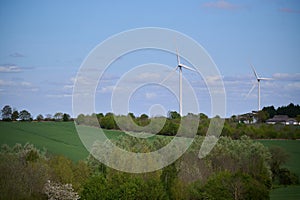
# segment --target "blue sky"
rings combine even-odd
[[[274,81],[262,82],[261,86],[262,94],[261,101],[262,107],[270,105],[279,106],[291,103],[300,104],[300,4],[298,0],[247,0],[243,1],[225,0],[190,1],[60,1],[35,1],[31,0],[21,1],[8,0],[0,2],[0,108],[8,104],[20,110],[25,109],[29,110],[33,115],[60,112],[72,113],[72,90],[75,78],[81,64],[92,49],[101,42],[113,35],[129,29],[145,27],[159,27],[171,29],[181,32],[191,37],[204,47],[216,64],[219,69],[224,81],[227,99],[227,116],[246,112],[257,109],[257,93],[255,89],[246,99],[247,94],[255,80],[249,64],[252,63],[261,76],[274,78]],[[110,112],[110,97],[113,86],[122,75],[136,65],[146,62],[154,62],[167,64],[172,67],[176,65],[176,56],[148,51],[129,55],[117,61],[107,73],[105,77],[105,82],[99,84],[96,96],[96,112]],[[166,110],[174,110],[178,108],[178,102],[169,95],[159,95],[157,89],[149,87],[140,90],[133,96],[130,102],[130,110],[138,115],[142,113],[148,113],[149,106],[159,103],[164,105]],[[200,111],[210,115],[210,99],[200,76],[199,80],[190,72],[184,72],[185,76],[198,91]]]

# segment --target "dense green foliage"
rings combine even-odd
[[[288,115],[290,117],[294,118],[300,115],[300,107],[297,103],[297,105],[295,105],[292,103],[288,104],[290,105],[278,107],[277,109],[273,108],[275,107],[273,106],[264,107],[262,110],[267,112],[270,118],[271,118],[275,115]]]
[[[62,186],[71,183],[75,191],[80,195],[81,199],[89,199],[93,197],[97,200],[100,194],[105,199],[117,198],[124,194],[129,199],[140,199],[141,194],[146,199],[202,199],[209,198],[212,194],[216,197],[231,199],[237,195],[241,199],[252,199],[246,195],[253,194],[253,198],[257,200],[257,195],[262,198],[268,197],[271,186],[275,184],[280,184],[279,177],[283,184],[292,183],[291,180],[298,180],[299,172],[299,141],[295,140],[259,140],[267,146],[277,145],[286,149],[289,155],[287,159],[276,151],[279,158],[272,157],[272,148],[269,150],[259,143],[255,142],[244,136],[237,141],[227,137],[221,138],[209,156],[204,159],[198,159],[198,152],[203,140],[203,137],[196,137],[192,146],[182,157],[173,164],[154,173],[136,175],[118,172],[107,167],[89,156],[87,160],[79,161],[86,158],[88,154],[80,154],[84,149],[76,133],[73,123],[39,122],[17,122],[11,123],[1,122],[0,126],[1,130],[0,136],[1,142],[12,145],[21,140],[23,144],[27,141],[34,142],[41,150],[44,146],[53,154],[63,154],[74,159],[75,163],[63,156],[53,156],[48,153],[33,153],[36,151],[28,151],[23,158],[10,153],[1,158],[2,179],[4,180],[1,184],[1,191],[6,191],[6,199],[11,195],[8,191],[15,186],[15,182],[19,181],[18,177],[23,177],[26,185],[21,184],[15,191],[24,191],[13,195],[21,195],[14,198],[32,199],[46,198],[41,186],[49,179],[53,182]],[[146,139],[132,138],[119,131],[104,130],[106,135],[122,148],[135,152],[148,152],[164,146],[173,137],[155,136]],[[273,174],[271,163],[278,161],[280,170],[277,181],[272,180]],[[97,132],[97,128],[81,126],[88,134],[94,131]],[[3,148],[2,153],[13,152],[7,146]],[[251,193],[253,185],[260,190]],[[6,180],[9,176],[14,177],[11,181]],[[13,164],[14,168],[8,169]],[[104,192],[98,192],[102,188]],[[18,149],[25,149],[24,146]]]
[[[75,164],[67,158],[62,156],[47,156],[45,152],[42,152],[30,144],[26,144],[23,146],[17,143],[13,148],[6,145],[1,146],[0,159],[0,187],[1,199],[46,199],[46,195],[44,191],[44,187],[50,180],[59,183],[71,183],[71,189],[75,189],[77,191],[81,191],[82,185],[87,179],[90,174],[88,166],[83,162],[79,162]]]
[[[223,137],[224,136],[228,136],[232,138],[237,139],[244,135],[246,135],[253,139],[300,139],[300,126],[292,125],[284,125],[280,124],[272,125],[263,123],[257,124],[248,124],[238,123],[231,119],[226,119],[222,132]]]
[[[205,199],[218,200],[239,199],[256,199],[265,200],[269,199],[268,189],[252,177],[247,174],[241,173],[232,173],[228,171],[222,171],[211,176],[205,184],[201,186],[201,183],[196,182],[194,188],[191,195],[192,199]]]
[[[122,130],[129,131],[142,132],[140,131],[156,134],[156,133],[161,135],[172,136],[176,135],[181,122],[181,119],[175,111],[169,113],[169,118],[161,117],[147,118],[141,117],[133,117],[129,114],[126,116],[116,116],[111,113],[105,115],[101,114],[86,115],[79,115],[77,119],[76,118],[76,123],[80,125],[85,125],[104,128],[105,129]],[[254,139],[300,139],[300,126],[278,124],[274,125],[269,125],[264,123],[252,124],[246,124],[238,122],[234,116],[230,118],[225,120],[224,126],[222,132],[222,136],[228,136],[235,139],[241,138],[244,134]],[[198,126],[197,135],[204,136],[206,135],[211,120],[204,114],[200,113],[199,115],[193,115],[199,118],[199,122]],[[143,129],[143,127],[150,123],[154,119],[154,126],[149,127],[149,129]],[[155,125],[159,126],[159,121],[164,122],[162,129],[152,128],[156,126]],[[122,124],[122,127],[119,127],[116,120]],[[268,119],[261,116],[260,119],[264,120]],[[264,115],[262,111],[260,115]],[[130,123],[131,119],[133,123]],[[188,116],[184,116],[184,118]]]
[[[143,174],[130,174],[117,171],[107,167],[100,163],[91,156],[85,161],[80,161],[75,163],[63,156],[52,156],[38,150],[31,145],[17,145],[11,148],[6,145],[2,146],[0,164],[1,169],[0,173],[1,179],[1,194],[9,199],[12,195],[15,199],[43,199],[47,196],[56,192],[45,192],[45,187],[53,181],[56,185],[51,187],[59,191],[57,195],[64,195],[69,194],[77,198],[77,192],[82,199],[258,199],[268,199],[271,186],[271,172],[268,164],[271,157],[269,151],[261,144],[253,141],[246,137],[241,138],[241,140],[233,140],[227,137],[221,138],[210,154],[205,158],[201,160],[197,157],[198,147],[202,144],[203,138],[197,137],[188,152],[174,163],[160,170],[151,173]],[[143,139],[129,140],[127,136],[122,136],[116,141],[128,149],[139,152],[139,151],[146,152],[153,148],[160,147],[165,140],[158,139],[155,141],[145,140],[142,146],[138,145]],[[188,178],[191,175],[197,178],[193,180]],[[12,194],[12,188],[15,188],[16,193]],[[13,164],[14,168],[8,167]],[[19,180],[20,176],[24,181]],[[186,162],[191,162],[187,166]],[[202,162],[200,166],[196,164]]]

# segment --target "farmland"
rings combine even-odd
[[[50,154],[63,155],[75,161],[82,160],[88,156],[88,153],[81,142],[77,133],[73,122],[14,122],[10,123],[4,122],[0,122],[0,143],[12,146],[17,143],[24,144],[28,142],[33,144],[40,149],[45,148]],[[258,140],[267,147],[274,146],[279,146],[285,149],[288,153],[291,156],[285,166],[298,175],[300,175],[300,147],[299,149],[300,141],[298,140]],[[290,186],[276,189],[271,192],[271,199],[277,200],[278,199],[299,199],[300,193],[300,186]],[[109,130],[105,130],[106,136],[111,139],[115,139],[124,133],[119,131]],[[89,127],[81,127],[86,129],[87,133],[96,134],[97,129]]]
[[[289,158],[285,166],[283,166],[288,168],[293,172],[295,172],[299,177],[300,175],[300,141],[298,140],[260,140],[260,142],[269,147],[274,146],[279,146],[286,150],[289,154]],[[279,200],[283,199],[292,200],[300,199],[300,186],[289,186],[287,187],[283,187],[275,189],[271,192],[271,199],[274,200]]]
[[[77,133],[73,122],[64,122],[60,123],[52,122],[40,122],[42,123],[34,122],[20,122],[22,123],[14,122],[12,123],[0,122],[0,131],[1,129],[0,138],[1,144],[7,144],[11,146],[17,143],[23,144],[27,143],[31,143],[40,149],[45,148],[49,153],[54,154],[64,155],[74,161],[85,159],[88,155],[87,151],[81,142],[79,137]],[[107,137],[111,138],[116,137],[122,133],[119,131],[105,131]],[[88,132],[92,132],[96,129],[88,127],[85,127]]]

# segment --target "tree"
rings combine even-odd
[[[300,107],[299,105],[295,105],[292,103],[291,102],[288,106],[284,106],[280,107],[277,108],[277,114],[282,115],[288,115],[290,117],[295,117],[300,114]]]
[[[79,195],[74,190],[72,186],[72,184],[64,184],[52,182],[49,179],[46,184],[44,186],[44,191],[48,198],[49,199],[63,199],[76,200],[80,199]]]
[[[69,114],[65,113],[63,115],[63,121],[65,122],[70,121],[70,117],[71,118]]]
[[[52,121],[52,115],[50,114],[46,114],[45,121]]]
[[[232,122],[238,122],[237,117],[236,115],[232,115],[230,119],[231,119]]]
[[[209,199],[216,200],[223,199],[221,200],[234,199],[258,199],[265,200],[269,199],[269,192],[267,188],[261,183],[250,176],[251,175],[240,173],[233,173],[226,171],[220,172],[211,176],[205,185],[201,187],[201,185],[196,185],[196,189],[197,193],[193,195],[193,199]]]
[[[210,153],[207,157],[210,161],[212,168],[215,172],[222,171],[229,171],[233,173],[237,172],[241,172],[247,174],[251,176],[259,182],[264,184],[267,188],[271,187],[272,178],[272,174],[269,166],[271,155],[267,148],[261,143],[252,141],[248,136],[242,136],[240,140],[234,140],[230,138],[226,137],[221,137],[218,142]]]
[[[144,126],[148,125],[150,123],[149,116],[145,114],[142,114],[139,118],[139,125]]]
[[[106,116],[102,118],[100,124],[102,128],[109,129],[116,129],[117,127],[116,123],[114,119],[114,114],[112,113],[108,113],[105,115]]]
[[[148,115],[144,114],[143,113],[140,117],[141,120],[146,120],[150,117]]]
[[[63,114],[64,113],[58,112],[54,114],[54,119],[57,121],[61,121],[63,118]]]
[[[279,183],[283,185],[288,185],[299,184],[299,176],[298,178],[297,174],[291,172],[286,168],[281,168],[279,171],[278,177],[279,179]]]
[[[204,119],[208,119],[208,116],[203,113],[199,113],[200,120]]]
[[[168,114],[168,118],[171,119],[180,119],[181,115],[180,117],[180,114],[175,111],[169,111]]]
[[[89,177],[88,181],[85,184],[82,192],[81,193],[81,199],[158,199],[162,200],[163,199],[167,199],[167,197],[163,187],[158,178],[154,177],[148,177],[144,179],[138,175],[132,175],[124,173],[116,172],[118,173],[111,173],[108,178],[101,174],[95,174]]]
[[[257,114],[257,122],[260,123],[264,123],[269,117],[269,116],[268,112],[261,110],[262,111],[258,111]]]
[[[19,113],[15,108],[12,114],[12,115],[11,119],[12,117],[12,121],[16,121],[19,117]]]
[[[6,146],[4,149],[2,145],[0,156],[0,177],[1,195],[0,199],[44,199],[44,195],[42,193],[43,186],[49,178],[48,172],[49,168],[46,164],[43,154],[46,152],[41,152],[32,145],[26,143],[23,147],[21,144],[17,144],[13,147]]]
[[[75,120],[78,125],[80,125],[84,124],[85,120],[85,115],[83,114],[79,114]]]
[[[286,163],[289,157],[289,156],[286,151],[282,148],[278,146],[272,146],[274,147],[270,147],[269,150],[271,154],[270,166],[272,173],[272,177],[274,181],[276,177],[278,177],[281,166]]]
[[[105,177],[101,174],[96,174],[98,175],[91,176],[85,184],[81,193],[82,200],[83,199],[107,199],[109,191],[108,190],[107,181]]]
[[[36,118],[37,121],[43,121],[44,119],[43,115],[41,114],[39,114]]]
[[[128,116],[129,116],[133,119],[135,119],[135,117],[134,113],[130,112],[129,114],[128,112]]]
[[[31,114],[26,110],[22,110],[19,115],[19,118],[23,121],[27,121],[31,120]]]
[[[160,178],[163,185],[169,197],[169,199],[174,199],[173,193],[172,189],[175,184],[178,177],[178,172],[179,172],[176,167],[176,165],[177,164],[173,163],[168,166],[164,168],[163,167],[162,173]]]
[[[261,110],[264,111],[266,111],[271,119],[272,117],[273,119],[274,115],[278,114],[277,113],[274,107],[275,106],[267,106],[269,107],[265,107]]]
[[[300,115],[297,115],[296,118],[297,122],[300,123]]]
[[[12,117],[12,108],[8,105],[6,105],[6,107],[5,105],[1,111],[2,113],[2,120],[6,121],[10,121]]]

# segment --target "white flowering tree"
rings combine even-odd
[[[72,186],[72,184],[64,184],[52,182],[49,179],[46,184],[44,186],[44,191],[48,198],[48,200],[76,200],[80,199],[80,196],[74,190]]]

